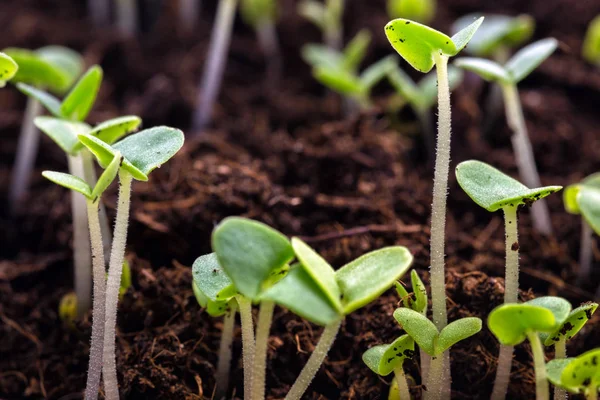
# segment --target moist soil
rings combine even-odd
[[[83,53],[88,64],[101,63],[106,79],[89,121],[97,122],[123,114],[140,114],[146,127],[163,124],[181,127],[186,133],[186,145],[172,161],[152,174],[150,183],[135,182],[127,251],[134,282],[119,305],[117,358],[121,397],[131,399],[211,399],[221,323],[199,308],[191,289],[191,265],[196,257],[209,252],[212,226],[231,214],[260,220],[291,236],[301,236],[337,267],[366,252],[388,245],[404,245],[415,255],[414,267],[427,283],[429,224],[433,172],[411,112],[388,114],[383,106],[389,93],[384,85],[376,90],[374,111],[345,117],[341,100],[315,83],[298,53],[302,44],[319,41],[319,31],[294,14],[295,1],[282,0],[282,17],[278,27],[284,58],[283,77],[275,86],[250,29],[237,20],[224,83],[211,127],[203,133],[189,129],[199,79],[205,59],[216,4],[208,1],[194,32],[184,32],[176,21],[174,5],[169,4],[154,24],[146,21],[140,40],[122,40],[113,29],[92,30],[80,1],[24,0],[2,4],[0,47],[15,46],[34,48],[49,44],[67,45]],[[5,211],[10,172],[26,99],[10,87],[0,91],[0,203],[0,397],[7,399],[81,399],[89,355],[90,313],[69,328],[57,316],[58,301],[72,288],[71,233],[69,194],[41,178],[42,169],[67,170],[63,153],[43,136],[30,191],[15,218]],[[560,39],[560,49],[521,85],[521,97],[543,184],[568,185],[600,169],[600,72],[580,60],[581,38],[590,19],[600,13],[600,2],[547,0],[488,2],[453,0],[450,5],[441,4],[434,26],[445,31],[457,16],[477,11],[533,14],[537,22],[535,39],[551,36]],[[502,215],[478,208],[460,189],[451,173],[448,202],[446,277],[450,320],[471,315],[483,318],[503,300],[504,243]],[[309,399],[386,399],[390,377],[379,378],[362,363],[361,354],[373,345],[391,341],[401,333],[391,314],[399,302],[393,291],[346,318],[338,338],[307,393]],[[548,198],[555,235],[546,238],[532,230],[528,209],[519,214],[522,300],[545,294],[564,296],[576,305],[591,298],[598,276],[579,286],[576,281],[580,218],[564,213],[560,194]],[[453,165],[468,158],[486,161],[516,176],[509,131],[500,117],[486,137],[482,132],[484,99],[490,88],[471,75],[453,95]],[[312,351],[322,329],[277,308],[269,342],[267,388],[268,398],[283,398]],[[481,333],[451,348],[453,399],[489,399],[497,361],[498,343],[485,326]],[[367,63],[392,52],[381,29],[387,21],[384,2],[348,0],[345,24],[347,39],[364,27],[375,35]],[[534,399],[534,380],[530,347],[526,344],[516,347],[508,399]],[[571,355],[600,345],[600,319],[596,316],[568,345]],[[243,398],[240,332],[233,347],[232,398]],[[418,359],[405,363],[415,397],[420,395]],[[105,198],[109,214],[114,217],[116,195],[114,187]],[[149,22],[153,10],[142,10]]]

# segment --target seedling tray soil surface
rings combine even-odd
[[[415,267],[427,283],[429,226],[432,174],[410,113],[393,119],[380,110],[344,120],[339,99],[320,88],[298,55],[301,44],[320,41],[318,31],[295,14],[295,1],[284,1],[279,29],[286,69],[278,91],[269,91],[262,58],[252,31],[237,20],[224,84],[211,129],[195,137],[189,128],[197,83],[204,63],[215,3],[210,1],[193,34],[184,34],[176,24],[175,9],[168,9],[139,41],[120,40],[114,30],[90,30],[81,1],[24,0],[2,4],[0,48],[15,46],[33,48],[56,43],[82,51],[88,64],[99,63],[104,67],[106,80],[89,121],[98,122],[122,114],[139,114],[147,127],[164,124],[181,128],[188,135],[183,151],[151,177],[151,183],[135,182],[127,257],[132,268],[133,285],[119,305],[117,357],[121,396],[130,399],[166,398],[191,399],[211,396],[221,324],[201,311],[191,291],[191,264],[197,256],[210,252],[210,234],[215,223],[230,215],[242,215],[268,223],[288,236],[300,236],[337,267],[366,252],[387,245],[405,245],[415,256]],[[59,299],[72,288],[71,234],[69,194],[41,178],[41,170],[66,170],[61,150],[43,136],[31,190],[21,213],[12,221],[2,206],[0,221],[0,398],[78,398],[85,385],[90,333],[90,315],[70,330],[56,316]],[[457,0],[441,4],[433,26],[445,32],[458,16],[477,11],[531,14],[537,20],[535,39],[554,35],[562,48],[521,84],[521,97],[543,184],[567,185],[600,169],[600,71],[584,63],[579,56],[583,34],[591,16],[600,14],[600,3],[550,0],[487,2]],[[472,315],[483,319],[503,298],[504,243],[501,213],[491,214],[473,204],[450,176],[447,231],[447,290],[450,320]],[[374,303],[347,318],[327,360],[307,393],[306,399],[374,399],[387,397],[389,379],[379,379],[361,360],[362,353],[374,344],[389,343],[401,334],[392,317],[398,299],[392,290]],[[548,197],[556,237],[545,238],[532,231],[528,210],[520,213],[521,284],[523,300],[546,294],[563,296],[576,305],[592,298],[594,284],[575,285],[580,219],[564,212],[560,195]],[[469,75],[453,96],[453,165],[467,159],[480,159],[517,176],[508,129],[500,118],[488,139],[481,136],[484,98],[490,87]],[[268,398],[283,398],[310,354],[322,330],[277,307],[269,343],[267,388]],[[497,342],[485,325],[481,333],[451,348],[454,399],[487,399],[492,388],[498,351]],[[15,89],[0,90],[0,200],[5,207],[10,174],[25,99]],[[367,64],[393,52],[382,30],[387,20],[384,1],[349,1],[344,23],[347,39],[365,26],[375,35]],[[532,399],[535,390],[530,347],[517,345],[508,399]],[[571,355],[600,345],[600,319],[597,315],[568,345]],[[242,391],[241,340],[236,332],[232,378],[236,398]],[[114,216],[116,187],[106,194],[109,215]],[[418,363],[409,360],[404,364],[408,374],[418,377]],[[380,106],[387,93],[381,88],[374,96]]]

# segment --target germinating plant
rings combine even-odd
[[[456,61],[454,65],[475,72],[486,80],[496,82],[501,85],[503,91],[507,122],[513,132],[512,143],[520,176],[524,183],[530,187],[539,187],[541,184],[520,101],[517,84],[525,78],[538,66],[552,54],[559,43],[554,38],[547,38],[534,43],[524,48],[518,52],[503,66],[493,61],[475,58],[463,58]],[[539,232],[549,236],[552,232],[552,228],[549,211],[545,202],[537,202],[532,209],[534,227]]]
[[[89,135],[78,135],[79,139],[94,155],[100,165],[104,168],[108,167],[116,154],[121,154],[123,158],[118,169],[119,182],[120,184],[114,232],[109,265],[108,276],[106,283],[106,302],[103,357],[103,373],[105,389],[105,397],[110,400],[119,399],[115,354],[115,335],[117,308],[127,234],[132,180],[148,181],[148,174],[172,158],[183,145],[184,137],[182,131],[168,127],[156,127],[141,131],[111,145],[96,136]]]
[[[58,94],[66,93],[81,73],[83,68],[83,60],[79,54],[67,48],[59,46],[47,46],[34,51],[18,48],[8,48],[3,51],[19,65],[19,69],[11,81],[15,83],[26,83],[39,88],[43,88]],[[34,120],[41,112],[40,103],[35,99],[29,98],[27,104],[17,147],[9,192],[9,208],[12,213],[16,212],[24,195],[28,190],[30,178],[37,154],[39,142],[39,134],[34,125]]]
[[[324,43],[331,49],[338,50],[342,48],[343,42],[343,24],[342,19],[344,11],[344,6],[345,0],[325,0],[323,3],[315,0],[302,0],[298,5],[298,13],[318,27],[322,31]]]
[[[595,65],[600,66],[600,14],[591,21],[589,25],[583,42],[582,55],[584,59],[590,63]]]
[[[414,353],[414,340],[408,335],[403,335],[391,343],[374,346],[365,352],[362,357],[363,361],[372,371],[381,376],[387,376],[393,372],[395,382],[390,390],[388,400],[410,399],[410,393],[406,378],[404,373],[403,366],[404,361],[413,357]],[[393,388],[397,388],[398,393],[394,394]]]
[[[451,120],[450,95],[447,67],[449,57],[455,56],[466,46],[484,19],[480,18],[464,29],[456,34],[452,38],[427,26],[405,19],[397,19],[390,22],[385,26],[385,33],[392,46],[412,67],[425,74],[436,66],[438,81],[438,129],[434,178],[430,247],[431,261],[431,289],[433,320],[438,331],[442,330],[447,324],[444,263],[446,202],[450,156]],[[442,374],[433,378],[434,385],[445,383],[446,387],[442,393],[449,393],[450,376],[449,371],[449,358],[447,354],[443,357],[438,357],[432,363],[447,363],[445,370],[436,365],[434,369]],[[449,379],[442,379],[445,374]]]
[[[0,52],[0,88],[4,87],[7,81],[11,80],[14,77],[18,70],[18,66],[16,62],[9,56],[4,53]]]
[[[557,359],[550,361],[547,365],[549,379],[557,388],[561,388],[575,394],[583,394],[587,400],[597,400],[600,387],[600,347],[586,352],[575,358]]]
[[[516,303],[518,299],[519,277],[518,208],[523,205],[529,205],[561,189],[561,186],[551,186],[531,189],[493,167],[480,161],[471,160],[460,163],[456,168],[456,175],[459,185],[475,203],[491,212],[502,210],[504,214],[505,227],[506,249],[505,288],[504,300],[505,304]],[[505,397],[509,382],[513,351],[513,346],[501,346],[492,399],[501,399]]]
[[[216,17],[211,35],[211,39],[206,63],[199,87],[196,110],[194,116],[193,124],[195,129],[199,131],[203,129],[206,125],[210,123],[214,103],[219,92],[224,72],[226,62],[226,54],[229,48],[237,4],[239,0],[219,0]]]
[[[398,18],[403,18],[416,21],[420,23],[427,24],[431,22],[435,16],[437,5],[437,0],[387,0],[387,13],[389,17],[393,19]]]

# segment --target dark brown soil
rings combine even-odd
[[[339,99],[327,93],[310,78],[309,68],[298,58],[301,44],[319,40],[318,32],[294,13],[295,0],[284,0],[279,32],[285,57],[285,73],[279,92],[266,91],[263,60],[250,29],[237,22],[223,89],[212,128],[198,136],[188,128],[206,50],[215,2],[209,2],[194,34],[181,32],[170,6],[140,41],[121,41],[112,30],[90,30],[81,1],[23,0],[2,4],[0,47],[64,44],[83,52],[88,63],[101,63],[107,76],[90,121],[96,122],[122,114],[139,114],[146,125],[169,124],[186,130],[187,142],[180,155],[152,175],[150,183],[135,183],[128,248],[134,283],[118,309],[118,364],[122,398],[198,399],[211,397],[221,321],[205,315],[192,296],[190,265],[197,256],[209,252],[211,227],[227,215],[241,215],[261,220],[289,235],[301,235],[336,267],[367,251],[391,244],[406,245],[416,257],[414,267],[427,279],[431,176],[420,141],[408,133],[415,128],[411,119],[401,123],[380,111],[344,120]],[[85,384],[90,332],[89,315],[73,329],[63,326],[56,313],[58,301],[72,286],[70,209],[67,192],[43,180],[38,172],[46,169],[65,170],[65,161],[56,146],[44,137],[35,175],[23,212],[14,219],[0,211],[0,398],[80,398]],[[457,0],[441,5],[435,26],[445,31],[451,21],[464,13],[483,10],[533,14],[537,21],[536,39],[552,35],[562,41],[560,50],[522,85],[522,99],[543,183],[566,185],[600,169],[600,72],[578,58],[586,23],[600,12],[600,3],[592,1],[545,0],[489,2]],[[451,176],[447,236],[447,289],[450,319],[486,315],[502,301],[504,257],[502,218],[473,205]],[[305,398],[315,399],[386,399],[389,379],[376,377],[361,361],[361,354],[372,345],[393,340],[401,331],[391,316],[399,298],[391,292],[347,318],[335,344]],[[524,299],[543,294],[560,295],[577,304],[590,299],[598,280],[575,286],[579,235],[579,218],[564,213],[560,195],[549,197],[555,236],[547,238],[532,231],[528,211],[520,213],[521,283]],[[500,120],[491,139],[481,138],[482,101],[488,89],[471,76],[453,96],[453,164],[471,158],[485,160],[514,175],[516,171],[507,127]],[[267,385],[269,398],[282,398],[311,353],[321,330],[278,308],[272,328]],[[488,399],[494,377],[498,344],[485,327],[480,334],[452,348],[454,399]],[[13,89],[0,90],[0,201],[4,204],[25,99]],[[381,30],[386,21],[383,1],[348,0],[346,27],[348,37],[365,26],[375,34],[369,62],[392,52]],[[535,397],[530,347],[517,346],[509,399],[530,399]],[[596,317],[568,344],[571,355],[600,345],[600,318]],[[234,345],[233,398],[243,395],[239,335]],[[419,387],[418,360],[407,363],[416,396]],[[116,198],[114,189],[105,200],[112,215]],[[378,104],[385,101],[383,88]]]

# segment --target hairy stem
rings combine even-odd
[[[282,59],[274,21],[269,18],[265,18],[256,28],[256,32],[259,44],[260,47],[266,59],[267,67],[267,81],[270,87],[273,88],[277,87],[278,81],[280,80],[282,72]]]
[[[121,33],[128,37],[133,37],[137,33],[138,29],[138,12],[136,0],[117,0],[115,3],[116,8],[117,22],[117,27]]]
[[[216,387],[215,398],[219,400],[226,397],[229,386],[229,377],[232,355],[232,347],[235,322],[235,317],[237,309],[237,304],[235,300],[231,300],[229,304],[230,309],[228,313],[224,315],[222,334],[219,350],[218,364],[215,378],[216,380]]]
[[[541,341],[537,333],[534,332],[527,335],[529,341],[531,345],[533,355],[534,363],[536,386],[536,400],[549,400],[549,388],[546,371],[544,351]]]
[[[516,303],[518,298],[519,276],[519,255],[518,232],[518,227],[517,206],[509,205],[503,208],[505,218],[505,252],[506,256],[505,275],[505,288],[504,303]]]
[[[403,368],[404,367],[400,366],[394,370],[394,377],[397,383],[400,396],[400,400],[410,400],[410,393],[405,374],[404,373]]]
[[[563,336],[561,336],[560,340],[554,344],[555,350],[555,359],[563,359],[567,357],[566,342],[566,338]],[[556,386],[554,388],[554,400],[566,400],[568,397],[566,390]]]
[[[110,18],[110,5],[109,0],[88,0],[87,3],[88,13],[95,26],[100,27],[105,27],[109,24]]]
[[[429,372],[429,368],[431,361],[431,356],[424,351],[424,350],[420,348],[419,351],[420,357],[421,377],[423,386],[424,384],[427,388],[427,381]]]
[[[181,23],[185,30],[189,31],[193,30],[198,18],[200,11],[201,4],[201,0],[179,0],[178,9],[179,7],[179,18]]]
[[[251,398],[253,382],[253,371],[255,355],[255,346],[254,331],[252,313],[252,305],[250,300],[239,294],[236,298],[239,308],[241,322],[242,334],[243,355],[244,387],[244,397]]]
[[[90,309],[92,302],[92,265],[90,237],[88,230],[88,221],[86,199],[78,193],[71,191],[71,203],[73,223],[73,243],[74,283],[77,300],[77,313],[80,318],[83,315]],[[73,156],[67,155],[68,160],[69,172],[73,175],[85,180],[83,160],[80,155]]]
[[[589,280],[591,272],[591,268],[593,252],[592,250],[593,244],[593,232],[591,227],[584,218],[581,218],[581,231],[580,254],[580,266],[577,277],[577,283],[580,285],[584,283]]]
[[[442,395],[444,376],[443,372],[444,370],[444,358],[442,353],[434,357],[431,357],[431,360],[429,368],[429,375],[427,381],[427,390],[424,395],[425,400],[438,400],[442,399]]]
[[[285,398],[285,400],[300,400],[302,396],[309,386],[322,364],[336,337],[341,325],[342,320],[338,320],[326,326],[312,354]]]
[[[127,234],[130,206],[132,175],[128,172],[122,169],[119,172],[119,193],[113,241],[108,274],[106,292],[106,314],[105,319],[103,373],[104,377],[105,397],[108,400],[119,400],[119,395],[116,365],[116,330],[118,298],[124,258]]]
[[[505,400],[507,393],[510,379],[510,375],[512,364],[512,360],[514,348],[513,346],[508,346],[500,345],[500,349],[495,380],[493,390],[490,399],[493,400]]]
[[[98,211],[99,200],[95,202],[87,199],[87,213],[92,255],[93,269],[93,299],[92,332],[88,373],[85,395],[85,400],[97,400],[102,369],[105,321],[105,296],[106,292],[105,261],[102,243],[102,236]]]
[[[536,188],[541,186],[541,183],[535,162],[534,156],[531,143],[529,139],[518,91],[516,86],[506,84],[502,86],[506,111],[507,122],[510,128],[513,132],[511,139],[520,176],[524,184],[530,188]],[[552,227],[549,213],[546,202],[542,199],[535,202],[532,206],[532,215],[534,228],[539,232],[546,235],[552,234]]]
[[[256,400],[263,400],[265,396],[266,361],[267,357],[268,343],[270,329],[275,305],[272,301],[262,301],[260,304],[256,333],[255,354],[252,383],[252,394],[251,399]]]
[[[208,57],[200,85],[196,111],[194,117],[194,127],[197,131],[201,131],[210,121],[214,102],[218,93],[220,88],[225,66],[226,54],[229,47],[233,22],[237,5],[237,0],[220,0],[218,6],[216,18],[211,35],[211,41],[208,53]]]
[[[35,99],[28,97],[27,103],[16,151],[15,161],[12,173],[9,195],[9,209],[11,214],[16,213],[20,207],[20,203],[23,197],[28,190],[31,173],[33,169],[38,150],[40,132],[34,125],[34,119],[42,112],[41,104]]]

